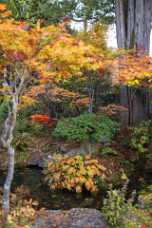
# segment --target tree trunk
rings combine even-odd
[[[17,115],[17,111],[19,102],[19,99],[23,92],[29,77],[29,74],[27,69],[21,64],[17,62],[16,64],[11,65],[4,70],[4,81],[6,86],[7,84],[7,88],[6,92],[4,89],[4,96],[9,93],[10,99],[9,108],[8,112],[8,116],[5,120],[1,138],[0,139],[4,148],[5,148],[7,152],[8,162],[8,167],[6,179],[4,185],[2,202],[2,206],[3,224],[5,225],[8,215],[10,211],[10,193],[14,172],[14,157],[15,153],[14,149],[12,145],[13,137],[13,133],[15,128]],[[13,75],[14,77],[11,76]]]
[[[89,91],[89,105],[88,112],[91,113],[93,112],[93,108],[94,98],[94,89],[91,90],[93,91]]]
[[[2,142],[7,151],[8,161],[8,170],[6,179],[4,185],[3,195],[2,202],[3,220],[4,224],[6,222],[10,209],[10,201],[9,199],[10,195],[10,191],[14,173],[14,149],[12,145],[13,135],[14,127],[15,129],[16,119],[17,113],[18,99],[15,94],[14,94],[12,98],[11,105],[8,116],[4,124],[4,129],[2,135]]]
[[[151,23],[152,21],[152,1],[150,0],[115,0],[116,23],[117,38],[118,48],[132,49],[133,48],[141,49],[145,51],[149,52],[150,42]]]
[[[4,222],[4,225],[7,220],[8,215],[10,210],[10,201],[9,203],[10,191],[12,182],[14,174],[14,148],[10,145],[9,145],[7,150],[8,162],[8,170],[7,175],[4,186],[3,195],[2,203],[3,207],[2,205],[3,215],[3,224]]]
[[[145,49],[149,54],[150,48],[150,38],[151,30],[152,14],[152,1],[150,0],[145,0],[144,16],[144,21],[145,19],[144,24],[144,45]]]
[[[115,0],[116,18],[116,22],[117,38],[118,48],[132,49],[136,48],[136,50],[140,53],[148,52],[149,54],[150,44],[150,34],[151,30],[152,12],[152,1],[150,0]],[[142,112],[143,113],[139,116],[142,118],[146,118],[146,116],[150,113],[146,113],[145,110],[149,110],[149,108],[145,107],[145,103],[144,105],[141,98],[140,100],[137,94],[134,98],[135,102],[134,103],[138,106],[140,107],[140,112]],[[127,102],[129,105],[129,98],[127,94],[127,88],[123,87],[121,87],[120,92],[120,99],[121,105],[122,105],[126,106]],[[134,122],[136,122],[140,121],[138,113],[139,112],[138,107],[134,107],[134,105],[131,105],[133,109],[134,110],[128,110],[133,113],[134,118]],[[128,123],[129,121],[129,115],[123,114],[125,117],[123,115],[122,119],[128,119]]]
[[[83,24],[84,32],[87,32],[88,30],[88,20],[86,19],[84,19]]]
[[[128,0],[128,10],[127,25],[128,25],[127,28],[127,36],[126,40],[127,38],[126,47],[124,48],[131,49],[135,47],[135,11],[134,13],[135,9],[135,0]]]
[[[124,0],[116,0],[116,8],[115,6],[116,10],[116,27],[117,39],[118,47],[121,48],[125,48],[126,44],[125,46],[126,38],[125,22],[124,7]]]

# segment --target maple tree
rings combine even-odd
[[[51,128],[54,124],[54,120],[52,118],[45,114],[34,114],[36,115],[31,115],[30,117],[30,121],[39,123],[43,124],[48,127]]]
[[[10,20],[6,20],[1,22],[0,27],[0,35],[1,39],[0,44],[0,63],[1,61],[0,68],[0,74],[1,92],[5,97],[7,96],[9,100],[8,115],[4,122],[4,125],[2,133],[1,140],[3,147],[7,150],[8,160],[8,170],[6,180],[4,185],[3,202],[2,200],[3,217],[4,223],[6,222],[10,208],[9,197],[10,193],[11,183],[13,179],[14,169],[14,155],[15,153],[13,145],[12,147],[13,133],[15,127],[17,115],[18,107],[22,95],[30,78],[30,69],[27,64],[32,57],[34,52],[34,44],[31,40],[31,34],[21,29],[20,25],[14,23]]]
[[[128,87],[127,88],[128,109],[129,113],[129,124],[132,124],[134,121],[133,106],[134,108],[134,99],[136,95],[136,91],[140,89],[147,89],[147,91],[150,91],[152,84],[152,58],[146,54],[144,54],[131,50],[131,51],[118,55],[118,57],[114,60],[113,65],[113,73],[115,70],[115,75],[113,78],[114,83]]]
[[[131,52],[129,53],[121,56],[115,61],[117,62],[118,61],[119,68],[118,71],[118,80],[120,84],[123,84],[132,87],[139,87],[150,88],[152,84],[152,58],[149,56],[145,54],[142,55],[135,52]]]
[[[102,44],[98,38],[99,29],[96,36],[91,37],[89,42],[84,41],[79,37],[75,37],[67,33],[65,23],[54,26],[41,27],[39,23],[31,27],[23,21],[16,21],[8,19],[10,12],[7,12],[6,6],[3,3],[0,7],[0,86],[0,91],[1,99],[7,100],[8,112],[4,124],[0,140],[8,155],[8,170],[3,192],[2,204],[4,221],[7,218],[9,211],[10,204],[9,199],[14,170],[14,157],[15,151],[13,141],[18,111],[34,103],[40,103],[41,95],[48,98],[48,102],[62,102],[64,99],[79,107],[84,104],[89,106],[89,112],[93,112],[93,104],[95,93],[94,83],[99,84],[97,79],[102,80],[109,64],[109,60],[105,55],[105,51],[101,49]],[[151,88],[152,76],[151,58],[141,53],[129,52],[128,53],[119,55],[115,60],[111,68],[112,72],[116,69],[117,81],[114,77],[115,82],[122,85],[126,85],[131,97],[129,107],[133,106],[132,99],[135,89],[142,88]],[[75,164],[75,158],[71,160],[67,159],[56,163],[61,170],[61,174],[57,172],[53,162],[49,164],[47,172],[48,180],[52,177],[52,168],[55,173],[54,177],[54,188],[60,189],[67,188],[81,192],[84,186],[90,191],[96,191],[96,186],[94,182],[88,178],[88,173],[83,173],[86,183],[82,183],[81,173],[76,172],[79,170],[72,170],[72,173],[80,174],[78,180],[73,184],[65,172],[65,182],[61,184],[63,165],[69,165],[67,172],[71,175],[71,168],[70,164]],[[45,111],[30,114],[28,121],[41,123],[51,127],[54,121],[51,117],[49,112]],[[127,111],[122,106],[110,105],[100,110],[110,115],[117,115],[118,110]],[[21,219],[13,216],[27,211],[27,220],[33,219],[29,216],[35,211],[24,208],[16,210],[9,217],[15,221]],[[94,123],[91,128],[89,122],[89,138],[95,126],[100,127]],[[94,174],[91,178],[98,176],[98,170],[92,169]],[[79,89],[72,89],[78,85],[83,86],[83,90]],[[78,157],[78,164],[80,160],[80,170],[81,168],[81,157]],[[105,128],[107,130],[107,124],[104,120]],[[98,161],[95,161],[95,165],[98,167]],[[82,123],[80,120],[80,130],[82,127]],[[101,132],[105,135],[101,125]],[[84,163],[84,168],[89,169]],[[101,142],[101,137],[98,133],[99,139]],[[79,84],[73,85],[76,81]],[[86,123],[86,116],[83,123]],[[60,132],[63,133],[63,127]],[[60,174],[61,180],[58,179]],[[106,73],[106,77],[110,76]],[[79,183],[83,184],[80,187]],[[70,88],[70,82],[72,85]],[[73,131],[73,127],[70,129]]]
[[[33,60],[33,65],[38,71],[42,82],[41,91],[47,91],[49,97],[49,91],[53,89],[51,87],[48,83],[47,86],[43,83],[46,79],[51,81],[51,86],[54,82],[55,87],[58,92],[53,92],[58,93],[61,82],[63,84],[75,77],[82,83],[86,82],[88,89],[88,94],[86,94],[90,96],[90,90],[91,84],[93,81],[89,74],[93,75],[93,72],[97,72],[97,76],[103,76],[103,69],[106,64],[105,57],[101,50],[90,44],[85,44],[82,40],[75,38],[68,34],[62,24],[57,28],[53,26],[48,27],[43,29],[46,37],[43,37],[42,41],[45,45],[41,49],[37,56],[37,59]],[[66,89],[62,90],[62,95],[69,96],[74,96],[74,92],[69,91]],[[35,86],[32,90],[32,94],[40,92],[39,86]],[[78,94],[75,94],[75,100],[77,100]],[[92,96],[89,102],[92,103]]]
[[[30,116],[30,118],[33,122],[34,121],[45,123],[48,123],[50,119],[48,115],[43,115],[38,114]]]
[[[10,17],[11,15],[11,11],[8,10],[6,4],[4,3],[0,3],[0,20],[3,20]]]
[[[3,206],[4,217],[6,218],[9,212],[9,199],[10,189],[14,171],[14,149],[12,145],[13,133],[15,127],[18,110],[22,107],[22,104],[26,105],[29,104],[38,98],[38,94],[47,94],[53,84],[54,84],[61,80],[67,80],[74,75],[81,78],[81,76],[83,81],[85,77],[84,72],[91,71],[98,71],[102,76],[104,65],[104,55],[98,49],[91,45],[86,45],[80,40],[74,38],[66,32],[64,24],[59,26],[60,27],[50,26],[42,28],[37,27],[31,28],[23,22],[14,22],[16,21],[6,19],[0,22],[0,76],[1,88],[0,86],[1,93],[4,96],[9,98],[9,109],[8,116],[5,121],[1,139],[3,145],[6,149],[8,154],[8,172],[4,187]],[[44,122],[44,116],[38,119]]]

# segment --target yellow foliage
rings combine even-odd
[[[67,80],[72,77],[75,76],[79,78],[83,81],[88,80],[84,72],[95,71],[99,74],[99,76],[103,75],[104,69],[107,64],[106,58],[101,49],[100,50],[92,44],[86,43],[79,39],[74,37],[66,32],[62,27],[58,26],[49,26],[42,28],[37,29],[36,26],[32,28],[24,22],[17,22],[10,19],[0,20],[0,77],[3,77],[3,71],[6,66],[18,62],[29,72],[28,79],[36,81],[36,88],[31,88],[24,93],[24,105],[29,105],[32,101],[30,100],[32,96],[35,97],[40,93],[45,93],[45,87],[46,83],[56,83],[61,80]],[[37,76],[34,80],[32,74],[35,71]],[[26,97],[30,97],[29,101]]]
[[[35,101],[34,99],[27,96],[22,96],[21,101],[19,108],[20,109],[24,108],[25,107],[32,106],[33,104],[33,107],[36,103],[36,99]]]
[[[130,86],[131,87],[139,87],[141,86],[147,88],[151,88],[152,83],[152,58],[145,54],[142,54],[131,52],[124,55],[119,56],[114,62],[114,67],[117,68],[117,73],[116,78],[117,76],[118,83]]]
[[[36,209],[34,208],[38,206],[38,202],[31,199],[27,200],[25,199],[29,193],[29,189],[23,186],[20,187],[16,188],[15,192],[13,193],[11,193],[10,199],[11,205],[11,209],[10,213],[8,217],[7,226],[10,227],[21,228],[19,227],[25,228],[29,228],[35,219],[36,213]],[[2,194],[2,190],[0,188],[0,209],[1,207],[1,203],[2,197],[1,199]],[[2,210],[0,210],[0,226],[1,228],[2,214]]]
[[[91,192],[92,192],[98,191],[99,184],[102,183],[105,177],[105,170],[104,166],[100,165],[99,161],[89,156],[85,156],[78,155],[74,156],[63,156],[55,157],[52,162],[49,162],[47,167],[45,171],[44,172],[46,176],[45,180],[47,181],[50,188],[53,189],[67,189],[79,193],[83,191],[83,189],[85,189]]]
[[[0,11],[2,11],[6,10],[6,4],[2,3],[0,3]]]

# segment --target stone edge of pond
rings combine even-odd
[[[31,228],[108,228],[108,226],[103,216],[99,211],[95,209],[81,208],[72,208],[74,209],[66,210],[50,210],[39,212],[36,217],[34,224],[29,227]]]

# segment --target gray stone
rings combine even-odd
[[[84,142],[82,143],[73,145],[66,143],[68,144],[61,144],[59,150],[59,151],[61,154],[65,154],[71,156],[77,155],[78,154],[85,155],[92,154],[98,152],[100,146],[99,144],[95,144],[88,142]]]
[[[28,159],[27,165],[30,166],[35,166],[40,168],[44,168],[46,163],[46,162],[51,161],[53,157],[49,154],[45,154],[43,153],[39,154],[37,153],[33,153],[29,160]]]
[[[83,209],[78,208],[74,208],[68,211],[56,210],[52,211],[46,211],[39,214],[38,215],[36,219],[35,224],[32,225],[31,228],[108,228],[108,227],[102,215],[99,210],[93,209],[89,209],[85,208]]]

